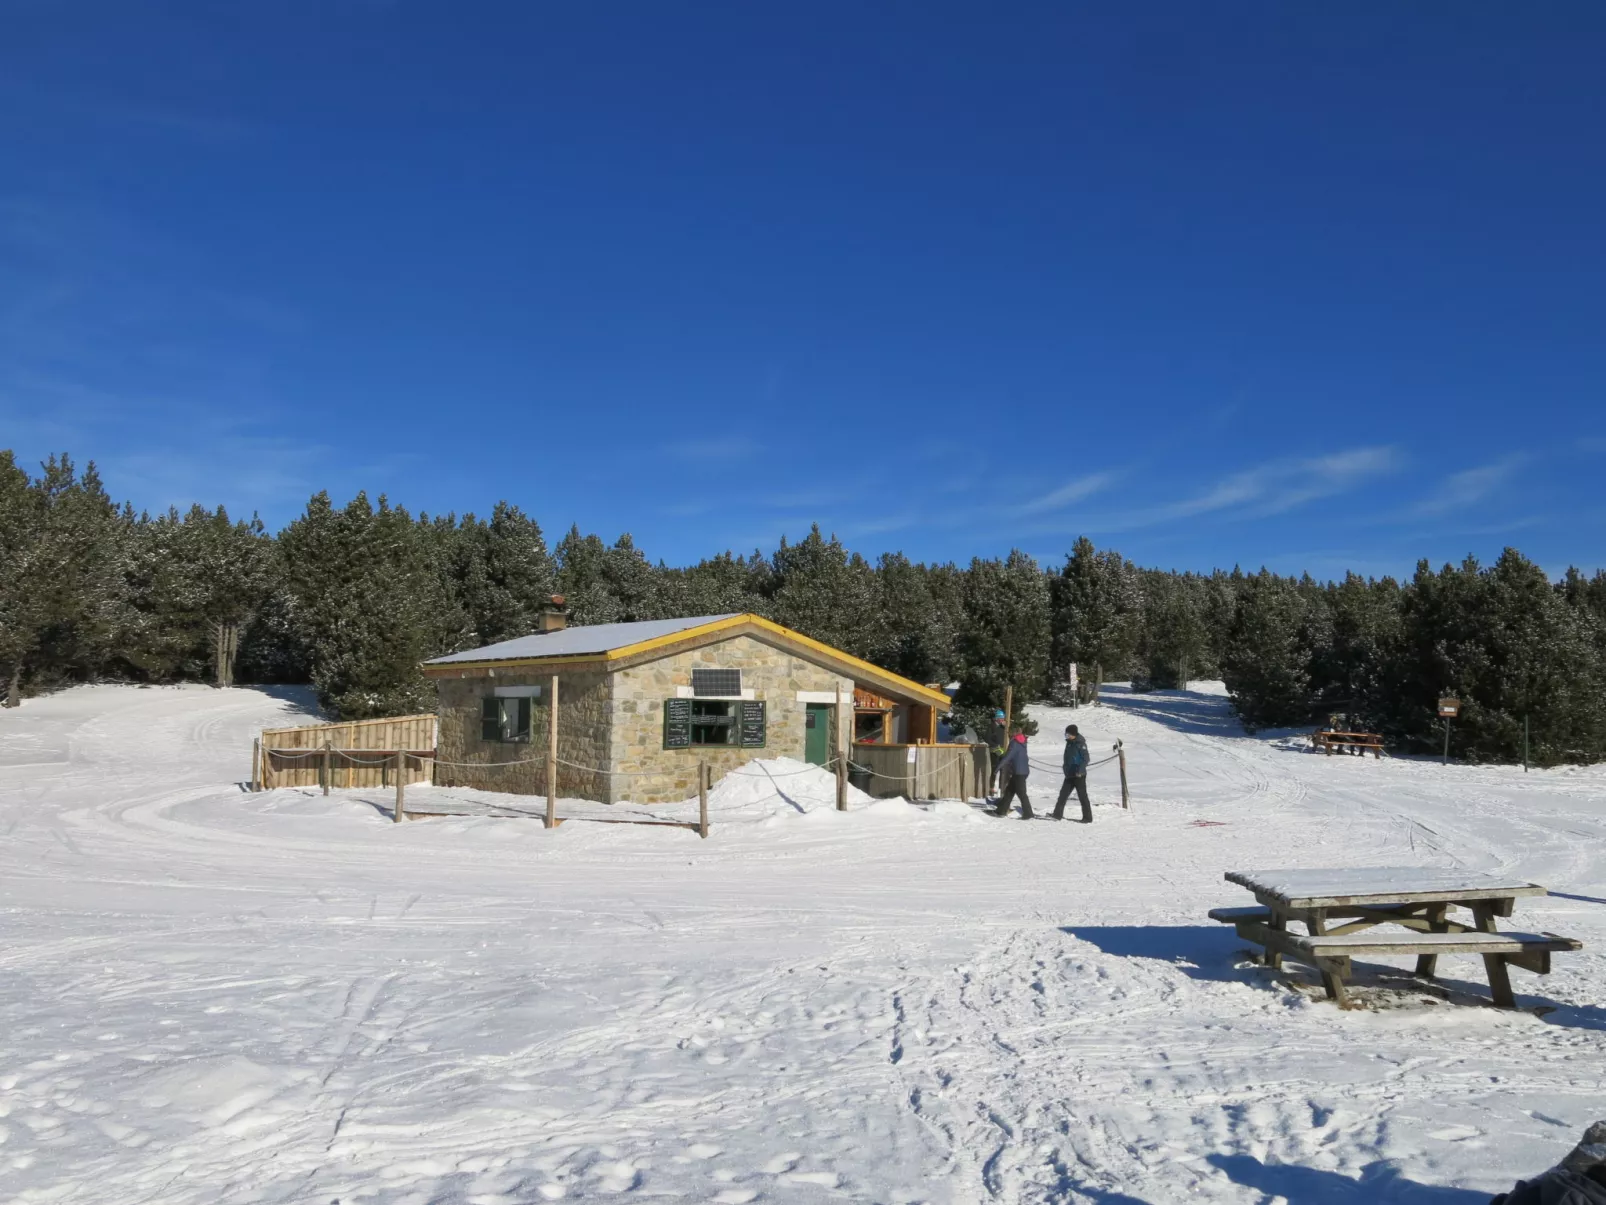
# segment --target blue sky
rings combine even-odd
[[[98,462],[113,494],[150,509],[197,499],[283,524],[321,487],[341,501],[360,488],[433,513],[517,501],[556,537],[571,521],[676,564],[825,527],[859,550],[957,561],[1019,547],[1056,564],[1081,532],[1148,565],[1385,573],[1515,544],[1548,568],[1606,565],[1606,5],[1582,3],[1016,5],[302,2],[262,5],[0,2],[0,442],[32,462],[59,448]]]

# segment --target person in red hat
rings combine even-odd
[[[1012,799],[1018,799],[1023,819],[1033,819],[1033,812],[1026,787],[1030,769],[1026,738],[1019,728],[1012,728],[1008,749],[999,763],[998,770],[1001,792],[994,814],[1001,817],[1009,814]]]

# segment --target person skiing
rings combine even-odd
[[[1086,777],[1090,756],[1086,740],[1079,734],[1078,725],[1072,724],[1065,729],[1066,743],[1063,758],[1064,779],[1052,814],[1054,819],[1063,821],[1065,806],[1072,791],[1076,790],[1082,809],[1082,823],[1091,823],[1093,819],[1090,800],[1087,792]]]
[[[1018,799],[1023,819],[1033,819],[1033,813],[1026,787],[1030,771],[1026,736],[1016,728],[1012,733],[1012,739],[998,766],[1001,790],[994,814],[1001,817],[1009,815],[1012,798]]]

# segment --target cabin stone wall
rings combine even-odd
[[[436,783],[520,794],[545,795],[550,671],[499,667],[493,674],[437,679],[439,728]],[[589,767],[608,768],[611,754],[611,675],[595,671],[559,673],[559,759]],[[541,686],[542,697],[532,700],[531,740],[527,743],[487,742],[481,739],[482,698],[494,695],[496,686]],[[560,764],[557,784],[559,796],[609,801],[606,776]]]
[[[615,777],[613,798],[649,803],[683,800],[696,794],[698,762],[708,761],[715,781],[753,759],[783,757],[804,759],[806,703],[798,700],[798,692],[834,692],[840,687],[851,704],[853,681],[826,668],[744,635],[616,672],[613,676],[613,723],[610,736],[612,766],[631,775]],[[713,747],[663,748],[664,700],[676,697],[678,687],[690,688],[693,668],[734,668],[743,670],[743,688],[767,703],[765,748]]]

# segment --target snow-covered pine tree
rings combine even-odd
[[[361,492],[345,508],[334,510],[325,492],[311,498],[304,514],[289,525],[281,536],[287,585],[311,652],[313,682],[323,706],[342,719],[404,714],[431,709],[434,691],[419,669],[423,660],[444,650],[460,622],[447,590],[428,521],[415,522],[404,508],[391,508],[383,495],[376,509]]]
[[[1144,572],[1142,623],[1139,656],[1143,674],[1151,689],[1186,689],[1189,680],[1213,660],[1209,644],[1209,633],[1200,614],[1196,578],[1179,574],[1152,570]]]
[[[1235,708],[1248,730],[1304,724],[1311,718],[1309,666],[1311,653],[1304,643],[1308,607],[1295,582],[1277,577],[1264,570],[1243,580],[1222,666],[1224,680]]]
[[[108,657],[119,599],[117,576],[121,516],[106,494],[92,461],[80,475],[67,455],[50,456],[35,479],[16,466],[11,452],[0,453],[0,673],[8,705],[18,706],[27,680],[47,686],[96,676]]]
[[[1067,665],[1076,661],[1082,681],[1091,683],[1096,672],[1102,671],[1104,679],[1122,678],[1128,673],[1140,639],[1143,616],[1143,589],[1139,571],[1114,550],[1099,551],[1086,536],[1078,538],[1061,571],[1050,578],[1052,625],[1052,661],[1055,678],[1064,679]]]
[[[1048,579],[1031,557],[1017,549],[1002,561],[974,559],[966,573],[964,587],[964,626],[958,639],[962,667],[955,711],[969,728],[983,732],[988,715],[1003,704],[1006,686],[1012,686],[1015,711],[1011,721],[1034,733],[1036,724],[1025,717],[1025,704],[1043,699],[1048,686],[1051,615]]]
[[[772,616],[779,623],[855,655],[866,656],[874,649],[882,621],[876,610],[874,571],[857,553],[850,557],[834,534],[828,541],[815,524],[806,539],[793,545],[783,539],[772,560],[775,581]]]
[[[556,567],[549,553],[539,524],[516,506],[500,500],[488,522],[467,513],[446,539],[451,588],[470,628],[462,638],[463,647],[472,647],[525,636],[536,630],[539,615],[556,587]]]

